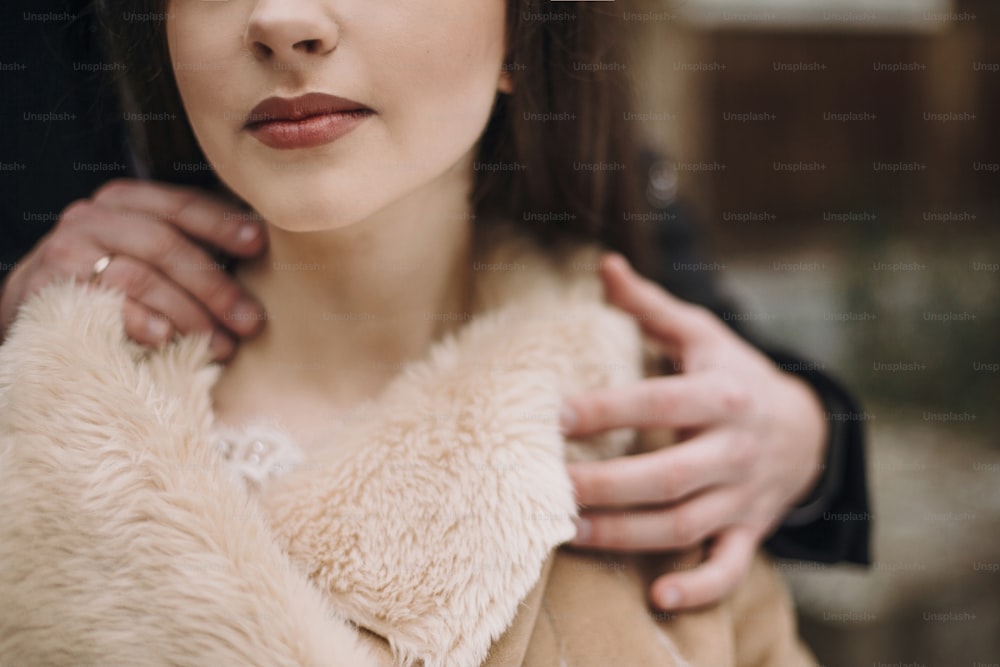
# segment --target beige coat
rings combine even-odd
[[[650,356],[634,320],[602,302],[595,247],[583,247],[557,261],[525,238],[500,226],[479,238],[474,318],[407,368],[329,448],[307,460],[278,425],[268,446],[252,454],[214,421],[210,390],[218,376],[203,335],[183,337],[153,352],[131,342],[123,332],[120,292],[67,282],[50,285],[26,302],[0,350],[0,666],[152,665],[365,667],[378,665],[627,667],[701,665],[808,665],[813,660],[795,638],[794,618],[781,581],[763,556],[735,595],[709,610],[674,618],[648,610],[645,594],[651,575],[697,562],[697,552],[652,559],[604,557],[557,548],[572,536],[576,508],[564,459],[606,458],[664,442],[623,429],[585,442],[566,442],[557,429],[560,398],[587,388],[629,382],[642,376]]]

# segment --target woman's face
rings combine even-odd
[[[370,216],[421,188],[466,172],[470,183],[474,148],[487,123],[498,89],[510,92],[503,71],[505,0],[171,0],[168,4],[167,37],[176,80],[191,125],[206,156],[223,182],[273,224],[290,231],[312,231],[345,226]],[[308,93],[323,93],[352,101],[372,112],[329,114],[331,99],[312,96],[305,102],[294,100]],[[261,102],[276,96],[287,103],[259,108]],[[333,139],[345,127],[354,128]]]

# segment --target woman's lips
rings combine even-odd
[[[350,132],[372,115],[373,111],[366,109],[351,109],[317,114],[296,120],[286,119],[267,120],[249,124],[245,127],[256,139],[267,146],[277,149],[294,149],[314,147],[330,143]]]
[[[321,92],[311,92],[292,98],[276,96],[265,99],[253,108],[246,119],[245,129],[265,145],[277,149],[291,149],[306,148],[328,144],[349,132],[375,112],[362,104],[350,99]]]

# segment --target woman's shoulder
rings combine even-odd
[[[19,307],[0,348],[0,363],[5,371],[20,375],[45,368],[52,369],[64,364],[113,355],[115,324],[122,328],[121,315],[124,293],[112,289],[75,282],[75,278],[67,277],[47,284],[27,297]]]
[[[493,218],[477,224],[473,252],[473,272],[477,286],[477,310],[494,307],[502,301],[524,298],[531,295],[563,299],[602,300],[603,289],[599,275],[599,262],[601,253],[604,249],[599,243],[569,236],[545,235],[531,228],[529,224],[505,218]]]
[[[599,240],[581,237],[578,233],[561,232],[553,228],[544,229],[537,226],[544,223],[524,222],[507,217],[489,217],[476,223],[475,234],[476,254],[484,256],[536,258],[553,267],[578,271],[587,267],[573,266],[574,261],[578,263],[584,258],[597,258],[604,249]]]
[[[119,392],[130,392],[139,396],[172,397],[178,409],[203,423],[210,421],[205,388],[215,383],[220,367],[212,362],[208,332],[175,337],[170,343],[152,349],[132,340],[126,332],[123,311],[125,293],[118,288],[77,282],[72,278],[64,278],[45,285],[22,303],[0,349],[0,393],[14,392],[24,399],[37,395],[36,403],[57,408],[61,396],[71,396],[76,403],[98,406],[112,416],[118,408],[107,397]]]

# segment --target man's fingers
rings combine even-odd
[[[123,307],[123,319],[126,332],[132,339],[141,344],[148,346],[155,346],[165,342],[174,335],[175,329],[169,318],[148,308],[136,300],[126,297]]]
[[[636,317],[643,330],[656,339],[673,347],[682,347],[696,341],[714,331],[709,314],[703,308],[685,302],[673,296],[656,283],[637,274],[622,255],[615,253],[605,253],[600,260],[601,272],[608,301]]]
[[[153,267],[190,295],[222,324],[239,335],[248,335],[259,327],[262,309],[222,268],[208,253],[170,224],[156,218],[147,218],[139,223],[128,218],[129,212],[94,201],[75,204],[73,210],[67,209],[67,224],[86,221],[86,233],[108,252],[117,254],[108,270],[122,259],[134,258]],[[151,308],[172,315],[172,309],[162,310],[158,304],[147,303]],[[183,333],[192,328],[182,323],[178,325]],[[135,298],[140,298],[133,292],[128,293]],[[193,328],[208,328],[200,325]]]
[[[643,428],[686,428],[699,427],[743,416],[751,403],[750,391],[723,373],[699,373],[649,378],[627,385],[603,388],[577,395],[567,399],[566,404],[574,413],[573,423],[567,431],[570,436],[583,437],[611,429],[624,427]]]
[[[114,257],[101,278],[101,282],[120,287],[132,303],[124,308],[126,330],[137,342],[154,345],[170,338],[175,330],[183,334],[198,331],[212,331],[216,329],[214,321],[192,297],[149,266],[130,257],[122,255]],[[229,337],[220,332],[214,336],[213,351],[220,355],[235,346]]]
[[[689,548],[697,544],[731,524],[739,510],[730,494],[711,489],[677,506],[662,509],[638,511],[585,513],[577,521],[578,534],[571,544],[579,547],[626,552],[667,551]]]
[[[174,334],[175,330],[169,318],[148,308],[140,302],[127,297],[123,305],[123,319],[126,332],[132,339],[143,345],[155,347],[171,339]],[[211,351],[215,360],[220,361],[229,357],[235,349],[235,345],[229,337],[223,334],[214,333],[211,342]]]
[[[705,562],[691,570],[667,574],[658,578],[651,587],[651,597],[654,605],[664,610],[677,611],[702,607],[719,601],[734,590],[746,576],[756,547],[755,540],[746,528],[733,528],[724,531],[717,537]]]
[[[143,262],[123,254],[114,256],[101,277],[101,283],[121,288],[129,298],[139,302],[153,312],[161,313],[173,327],[183,333],[199,330],[211,330],[214,326],[214,322],[207,312],[187,293],[179,288],[159,272]]]
[[[753,454],[737,442],[733,442],[728,432],[722,431],[703,434],[691,440],[658,451],[600,461],[571,463],[567,467],[575,489],[577,502],[588,509],[663,505],[676,502],[706,488],[738,479],[746,468],[747,460]]]
[[[255,214],[246,211],[197,189],[155,182],[123,179],[116,179],[102,186],[94,195],[93,200],[114,208],[126,209],[137,216],[146,216],[164,220],[176,226],[192,237],[237,256],[252,256],[258,254],[266,243],[266,235],[262,223]]]

